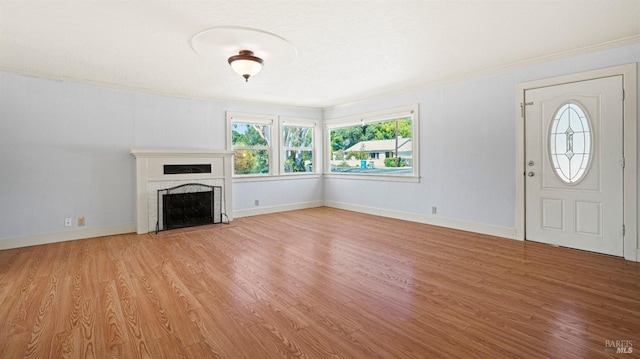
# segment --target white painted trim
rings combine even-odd
[[[324,201],[324,206],[333,208],[340,209],[357,212],[371,215],[380,216],[382,215],[382,210],[379,208],[358,205],[341,202],[331,201]]]
[[[638,113],[637,108],[637,63],[623,65],[591,71],[523,83],[516,86],[516,178],[516,239],[525,240],[525,131],[524,120],[521,114],[520,104],[525,102],[524,96],[526,90],[600,78],[622,75],[625,94],[624,109],[624,154],[625,160],[624,183],[624,220],[626,231],[624,238],[624,258],[631,261],[640,259],[640,253],[637,233],[638,225],[637,209],[638,199],[638,170],[637,163],[638,159],[637,152],[638,147],[637,130]]]
[[[283,176],[293,176],[307,174],[319,175],[320,169],[323,169],[322,154],[322,138],[321,121],[317,119],[313,119],[298,117],[279,116],[278,127],[279,135],[280,133],[279,139],[278,156],[284,158],[280,162],[279,171],[278,173]],[[312,172],[305,172],[289,173],[285,172],[285,165],[284,156],[286,152],[283,131],[286,126],[295,126],[311,128],[313,132],[312,143],[311,147],[298,147],[299,149],[312,151]]]
[[[234,218],[237,218],[253,216],[267,214],[290,211],[310,208],[321,207],[325,204],[320,200],[318,201],[304,202],[282,205],[274,206],[260,207],[253,209],[238,210],[233,212]]]
[[[323,174],[326,177],[330,176],[335,178],[376,180],[387,181],[410,182],[419,182],[420,178],[420,105],[416,103],[377,111],[324,120],[322,128],[322,132],[324,137],[323,154],[324,161]],[[332,155],[329,131],[335,128],[355,126],[364,123],[370,123],[386,119],[401,118],[404,116],[412,116],[412,163],[413,173],[410,175],[395,175],[371,173],[364,173],[360,174],[352,173],[339,173],[330,171]]]
[[[137,158],[163,158],[168,157],[175,158],[173,157],[182,158],[201,158],[224,157],[230,157],[234,155],[234,151],[216,150],[211,150],[203,149],[199,150],[183,149],[133,149],[129,152]]]
[[[354,180],[377,181],[404,182],[419,183],[421,177],[419,176],[386,175],[382,174],[365,174],[367,173],[359,174],[342,174],[333,172],[323,173],[323,177],[329,179],[343,179]]]
[[[0,250],[11,249],[60,242],[98,237],[123,234],[136,232],[136,223],[130,224],[105,227],[91,228],[80,230],[69,231],[47,234],[0,240]]]
[[[235,183],[257,182],[274,181],[298,180],[307,179],[317,179],[321,178],[322,174],[317,173],[313,172],[299,172],[295,173],[278,175],[244,175],[232,177],[232,182]]]
[[[623,86],[625,93],[624,110],[624,142],[625,146],[624,150],[624,154],[626,162],[625,166],[624,185],[625,204],[624,213],[625,232],[624,245],[624,258],[631,261],[639,261],[640,244],[638,241],[638,169],[638,133],[637,122],[638,120],[637,63],[624,66],[623,79]]]
[[[400,211],[391,210],[351,204],[341,202],[325,201],[324,206],[341,209],[378,216],[403,220],[454,229],[511,239],[516,239],[515,234],[515,229],[511,228],[471,222],[413,213]]]
[[[280,132],[278,119],[278,115],[272,114],[256,114],[230,111],[226,111],[226,138],[227,150],[234,153],[237,150],[247,150],[251,149],[262,150],[268,150],[269,173],[252,177],[254,178],[267,177],[278,174],[279,164],[280,161],[278,148],[279,142]],[[245,146],[238,146],[234,148],[232,137],[232,127],[234,123],[245,124],[258,124],[268,126],[269,136],[270,139],[267,145]],[[234,171],[235,165],[234,166],[235,157],[232,158],[231,165],[231,175],[232,179],[244,176],[242,175],[236,175]]]

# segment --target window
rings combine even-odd
[[[253,115],[232,114],[228,117],[230,129],[230,137],[231,148],[235,153],[233,160],[233,175],[269,175],[272,171],[271,161],[272,155],[272,145],[271,136],[273,124],[273,119],[269,117]]]
[[[293,122],[289,120],[282,120],[282,137],[283,169],[284,173],[313,172],[314,154],[314,124],[308,123]]]
[[[233,160],[233,175],[237,178],[261,178],[265,179],[281,175],[296,176],[315,173],[314,163],[316,162],[315,139],[317,123],[312,120],[288,118],[283,118],[273,115],[261,115],[227,112],[228,141],[231,150],[235,152]]]
[[[418,105],[412,105],[378,112],[325,121],[327,157],[325,172],[330,175],[362,177],[368,176],[372,178],[405,180],[409,179],[417,180],[419,175],[418,168]]]
[[[580,181],[580,180],[586,172],[590,163],[591,151],[592,147],[591,140],[591,132],[588,118],[585,112],[580,105],[573,103],[567,103],[560,107],[556,112],[550,129],[549,140],[549,151],[555,172],[562,181],[569,184],[574,184]]]

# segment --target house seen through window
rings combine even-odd
[[[414,141],[414,134],[416,126],[416,112],[403,110],[396,113],[390,113],[380,117],[368,118],[364,117],[357,122],[352,118],[341,121],[337,120],[328,121],[327,128],[330,149],[329,168],[329,173],[346,174],[413,176],[417,175],[414,149],[417,145]]]

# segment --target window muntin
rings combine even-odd
[[[578,103],[566,103],[559,108],[555,113],[550,127],[549,136],[549,153],[554,170],[557,176],[564,182],[568,184],[574,184],[580,181],[588,169],[590,164],[592,148],[591,129],[590,123],[586,113]]]
[[[249,181],[275,179],[278,175],[296,176],[316,174],[317,170],[314,165],[318,161],[316,157],[317,135],[317,121],[306,119],[244,113],[227,112],[227,138],[228,148],[235,152],[233,160],[233,176],[237,179],[244,178]]]
[[[412,105],[371,114],[340,119],[326,121],[327,151],[326,171],[330,174],[394,178],[409,177],[418,178],[418,128],[417,105]]]
[[[314,154],[314,126],[283,121],[282,126],[282,137],[283,173],[287,174],[294,173],[306,173],[313,172]]]
[[[233,160],[233,174],[238,176],[247,175],[267,175],[273,172],[272,163],[273,153],[272,134],[273,120],[264,116],[238,115],[231,115],[229,118],[230,138],[231,148],[235,153]]]

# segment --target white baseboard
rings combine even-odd
[[[136,223],[130,224],[106,227],[90,228],[81,230],[69,231],[47,234],[25,237],[5,239],[0,241],[0,250],[10,249],[38,245],[82,239],[112,235],[115,235],[136,232]]]
[[[503,227],[449,219],[400,211],[396,211],[332,201],[312,201],[278,206],[262,207],[254,209],[234,211],[234,217],[238,218],[258,215],[325,206],[368,214],[410,221],[432,225],[512,239],[516,239],[516,232],[514,228]],[[136,223],[124,225],[54,233],[41,235],[0,240],[0,250],[10,249],[45,244],[98,237],[136,232]],[[636,258],[630,260],[640,261],[640,248],[637,248]]]
[[[511,228],[484,224],[444,218],[440,217],[385,209],[344,203],[331,201],[325,201],[324,206],[353,211],[368,214],[410,221],[471,232],[512,239],[517,239],[515,228]]]
[[[309,208],[320,207],[324,205],[324,201],[318,200],[320,201],[303,202],[284,205],[252,208],[253,209],[238,210],[233,212],[233,217],[238,218],[258,215],[274,213],[296,210]]]

